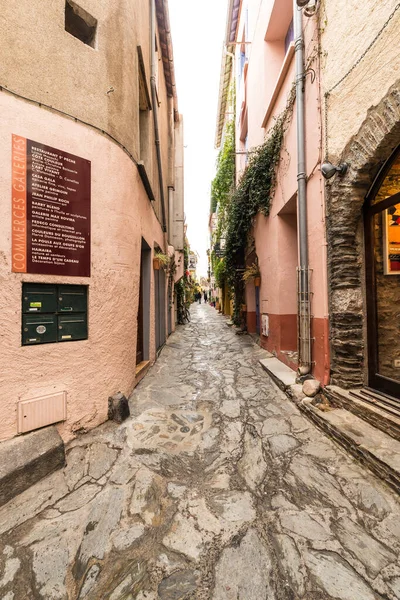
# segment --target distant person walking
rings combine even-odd
[[[202,294],[201,289],[198,294],[199,305],[200,303],[201,305],[201,302]]]
[[[205,289],[204,294],[204,301],[206,304],[208,297],[207,292]]]

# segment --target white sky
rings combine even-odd
[[[188,226],[187,235],[191,248],[199,253],[200,257],[197,270],[197,276],[207,276],[208,221],[210,200],[210,185],[215,173],[215,164],[217,153],[214,148],[220,70],[225,30],[227,0],[169,0],[169,8],[173,47],[179,111],[184,116],[185,172],[185,213]]]

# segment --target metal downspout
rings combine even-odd
[[[298,294],[298,317],[299,351],[299,374],[304,375],[310,372],[311,368],[311,320],[309,278],[308,249],[306,178],[305,139],[304,96],[304,87],[305,83],[304,72],[304,45],[302,21],[302,10],[297,5],[296,0],[293,0],[295,49],[296,95],[297,149],[298,166],[297,170],[298,192],[298,221],[299,243]]]
[[[162,213],[162,229],[164,233],[168,231],[167,230],[165,204],[164,190],[160,143],[158,119],[158,103],[156,89],[156,54],[155,47],[156,25],[156,15],[155,0],[150,0],[151,8],[151,29],[150,33],[151,37],[151,74],[150,78],[153,114],[154,128],[155,141],[159,178],[160,197]]]

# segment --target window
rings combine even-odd
[[[76,285],[62,285],[23,283],[22,292],[22,345],[27,345],[82,340],[88,338],[87,304],[88,287]]]
[[[290,45],[290,44],[294,39],[294,28],[293,19],[292,19],[285,37],[285,54],[286,54]]]
[[[77,5],[71,0],[66,0],[65,7],[65,30],[88,46],[94,47],[95,43],[97,24],[97,20],[84,10]]]
[[[150,121],[151,99],[150,92],[147,83],[147,78],[141,45],[137,47],[138,59],[138,78],[139,100],[139,118],[140,158],[144,163],[148,165],[150,156]]]

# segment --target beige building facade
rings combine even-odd
[[[347,172],[342,176],[336,176],[326,182],[329,279],[330,284],[331,362],[332,383],[345,388],[367,388],[400,399],[400,360],[398,308],[400,265],[399,238],[397,234],[400,184],[400,94],[398,36],[400,24],[400,5],[393,0],[382,2],[376,0],[366,3],[324,0],[320,5],[321,50],[321,66],[323,90],[324,155],[326,160],[336,165],[347,163]]]
[[[2,216],[0,227],[0,279],[5,304],[2,319],[0,388],[2,413],[0,441],[56,421],[64,441],[107,420],[108,397],[121,390],[127,397],[175,325],[174,284],[183,274],[183,127],[177,104],[167,0],[121,0],[111,3],[90,0],[41,2],[24,0],[17,5],[5,4],[0,21],[2,60],[0,68],[0,192]],[[175,268],[166,271],[152,268],[155,252],[167,254]],[[84,270],[73,253],[83,245],[88,269]],[[75,164],[84,164],[90,181],[79,180]],[[75,195],[77,209],[68,213],[68,194]],[[18,247],[29,255],[25,265],[18,263]],[[86,218],[85,236],[75,229]],[[54,236],[60,236],[64,242],[55,247]],[[26,213],[21,212],[19,202],[26,203]],[[66,263],[77,264],[73,274]],[[73,304],[80,293],[82,302]]]

